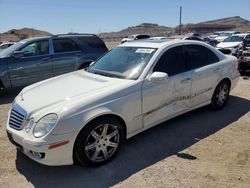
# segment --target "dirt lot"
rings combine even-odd
[[[16,151],[15,147],[8,142],[5,130],[8,110],[13,99],[17,92],[13,91],[6,97],[0,99],[0,188],[5,187],[105,187],[211,187],[250,187],[250,95],[250,80],[241,78],[239,83],[232,93],[227,107],[221,111],[212,111],[207,107],[202,108],[166,122],[132,138],[125,143],[123,148],[114,161],[104,166],[97,168],[83,168],[76,166],[50,167],[40,165],[32,161],[20,153]]]

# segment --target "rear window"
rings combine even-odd
[[[95,36],[85,36],[83,37],[77,37],[77,39],[81,42],[86,44],[94,48],[106,48],[106,47],[103,41],[99,38]]]
[[[63,39],[53,39],[54,53],[59,53],[66,52],[77,51],[81,50],[77,44],[73,41],[71,39],[65,38],[61,38]]]

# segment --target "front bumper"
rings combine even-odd
[[[37,139],[33,137],[32,139],[31,135],[27,137],[27,133],[23,130],[19,131],[7,126],[7,134],[9,139],[11,143],[15,145],[20,151],[33,160],[37,162],[45,165],[52,166],[69,165],[73,164],[73,150],[75,137],[76,137],[74,132],[62,135],[49,135],[45,137],[50,137],[49,142],[44,141],[46,140],[41,139]],[[50,146],[59,143],[63,142],[61,141],[68,141],[66,144],[59,147],[54,148],[50,149]]]

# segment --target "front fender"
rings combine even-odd
[[[106,107],[100,107],[89,111],[84,112],[84,113],[69,117],[65,119],[59,120],[59,121],[56,127],[52,132],[51,134],[57,135],[58,134],[64,134],[72,132],[79,132],[90,122],[94,119],[103,115],[114,115],[118,116],[122,119],[124,120],[124,118],[119,114],[113,112],[109,109]]]

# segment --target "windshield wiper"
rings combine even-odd
[[[88,69],[87,72],[90,72],[94,74],[98,74],[104,76],[111,77],[124,78],[122,76],[112,73],[108,72],[95,69]]]

